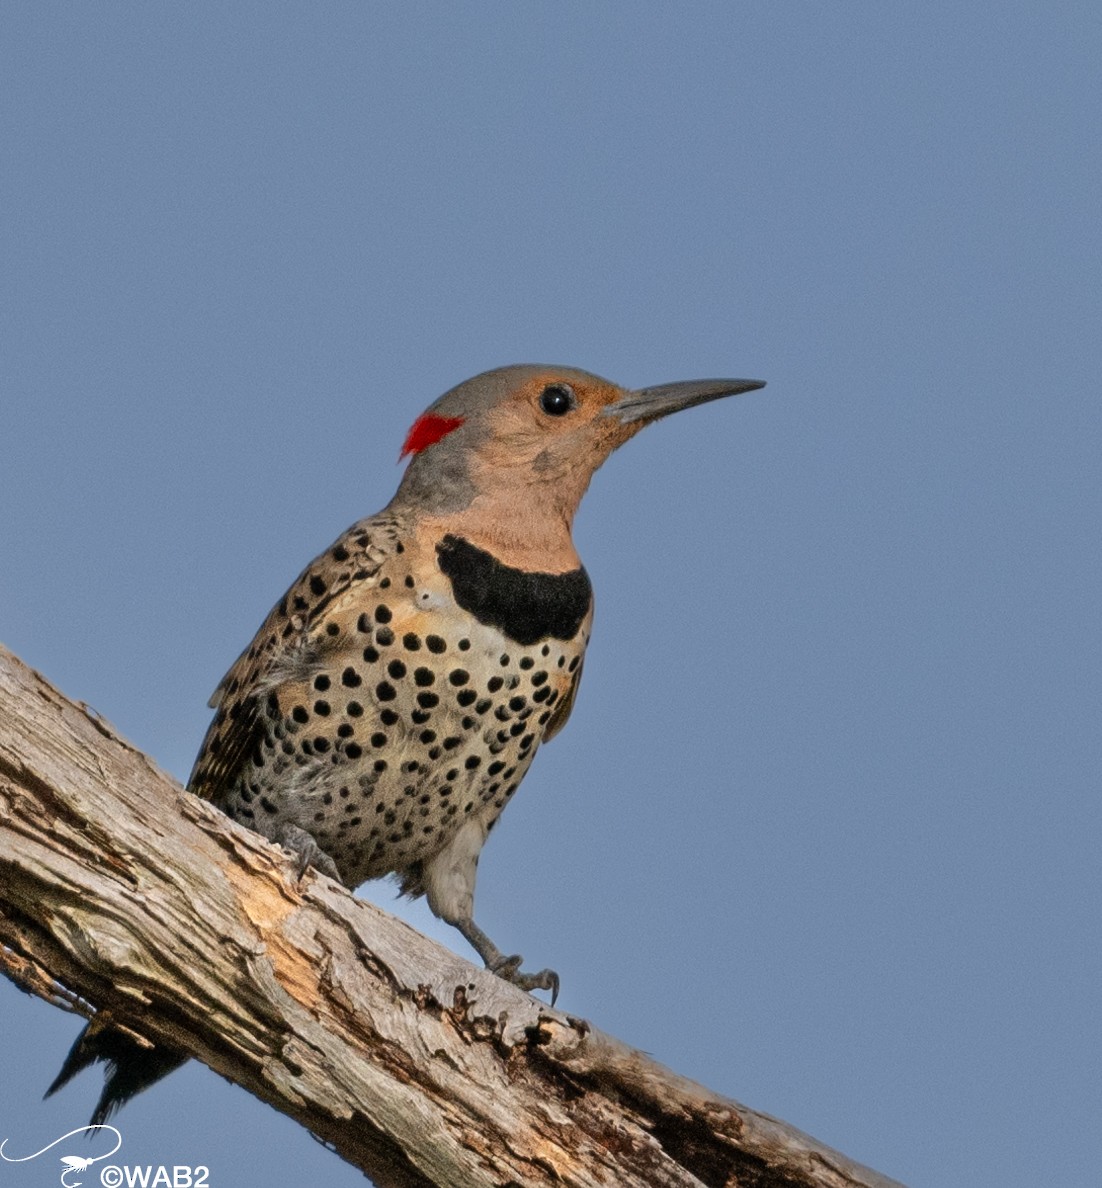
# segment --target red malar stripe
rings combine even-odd
[[[443,417],[431,414],[423,414],[411,427],[401,451],[399,460],[409,455],[415,455],[437,442],[464,423],[463,417],[453,418]]]

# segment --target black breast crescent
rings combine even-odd
[[[457,603],[482,623],[500,629],[506,636],[520,645],[527,646],[546,638],[569,640],[574,638],[591,606],[592,586],[584,567],[560,574],[524,571],[507,566],[488,553],[461,537],[449,534],[437,545],[438,567],[449,578]]]

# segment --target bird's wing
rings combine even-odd
[[[374,584],[381,566],[394,547],[394,526],[378,517],[356,523],[306,568],[269,614],[251,643],[226,673],[208,703],[216,712],[206,734],[188,782],[188,789],[202,798],[217,802],[232,788],[243,767],[264,738],[267,703],[285,683],[305,681],[341,631],[340,624],[363,584]]]
[[[557,735],[565,725],[571,714],[584,667],[583,660],[574,672],[572,681],[565,693],[556,706],[546,725],[543,736],[543,742],[549,741]]]

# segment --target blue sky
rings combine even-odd
[[[72,696],[90,702],[175,776],[185,778],[207,722],[206,696],[301,566],[353,521],[389,500],[407,425],[441,391],[486,368],[519,361],[571,363],[631,386],[715,375],[762,377],[767,390],[691,411],[647,430],[597,474],[576,531],[597,595],[596,627],[574,720],[542,753],[483,854],[478,914],[492,937],[562,976],[561,1005],[719,1091],[778,1116],[909,1185],[1093,1183],[1102,1103],[1099,939],[1099,545],[1102,18],[1087,3],[446,5],[10,3],[0,47],[0,392],[3,402],[0,639]],[[129,1162],[209,1164],[213,1183],[363,1182],[295,1125],[195,1064],[122,1113]],[[77,1021],[0,985],[0,1135],[38,1146],[85,1120],[98,1089],[90,1076],[45,1105],[38,1100],[77,1030]],[[417,905],[403,914],[460,953],[464,942]],[[46,1164],[27,1164],[3,1183],[53,1183]],[[362,892],[393,908],[389,884]]]

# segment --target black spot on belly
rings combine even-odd
[[[582,568],[563,574],[531,572],[510,568],[463,538],[448,534],[436,547],[440,570],[450,579],[456,602],[484,624],[497,627],[518,644],[526,646],[548,637],[569,641],[575,636],[591,605],[592,587],[586,571]]]

